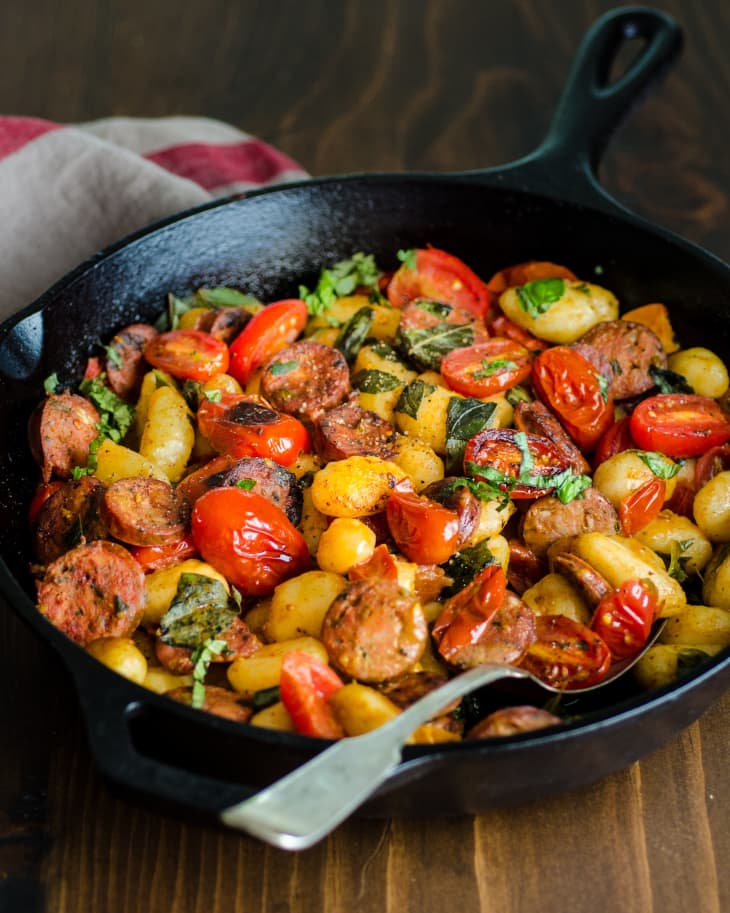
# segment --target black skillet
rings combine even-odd
[[[429,243],[459,255],[483,277],[510,263],[531,259],[555,260],[617,292],[624,309],[657,300],[668,303],[679,339],[686,345],[706,344],[730,362],[730,268],[706,252],[649,225],[610,198],[597,183],[596,170],[608,138],[635,101],[676,56],[681,44],[681,32],[673,20],[657,10],[625,7],[604,16],[584,38],[548,137],[533,155],[500,169],[448,175],[412,174],[352,176],[306,182],[204,207],[131,237],[83,265],[0,329],[0,421],[5,441],[0,448],[0,580],[5,600],[61,655],[77,686],[96,763],[113,783],[184,808],[215,815],[301,763],[326,744],[298,736],[229,723],[152,694],[111,673],[53,628],[35,610],[28,558],[31,549],[24,516],[38,476],[26,446],[26,419],[43,392],[43,379],[55,371],[64,383],[78,382],[90,348],[132,320],[150,320],[162,309],[167,291],[183,293],[205,284],[235,285],[268,301],[293,295],[301,281],[312,285],[320,268],[360,250],[374,253],[382,267],[395,266],[395,251]],[[580,707],[581,718],[546,732],[495,741],[406,748],[403,762],[363,809],[371,815],[459,814],[548,795],[589,783],[655,749],[697,718],[730,684],[730,653],[726,650],[677,685],[642,695],[624,687],[603,695],[600,703]],[[610,69],[630,38],[644,39],[637,58],[620,79],[610,83]]]

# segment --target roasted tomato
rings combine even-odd
[[[491,482],[515,499],[534,498],[551,492],[570,469],[570,461],[550,441],[545,438],[510,429],[488,429],[478,433],[467,444],[464,457],[465,470],[467,474]]]
[[[529,332],[515,323],[502,313],[498,313],[488,323],[488,330],[492,336],[508,338],[520,344],[532,352],[539,352],[549,347],[549,343],[539,339]]]
[[[240,384],[245,385],[254,372],[276,354],[294,341],[304,329],[308,316],[307,307],[304,301],[299,299],[285,299],[270,304],[254,315],[230,346],[230,373]]]
[[[47,499],[56,491],[63,486],[64,482],[61,480],[56,480],[46,483],[40,482],[37,487],[28,509],[28,521],[30,525],[34,524],[37,518],[41,508]]]
[[[177,378],[203,382],[218,374],[226,373],[229,366],[229,350],[225,343],[205,332],[198,330],[173,330],[158,335],[148,342],[144,350],[144,357],[152,366],[168,373]]]
[[[608,646],[596,632],[564,615],[537,615],[536,620],[536,640],[528,647],[520,665],[550,686],[565,690],[590,686],[601,681],[608,672],[611,661],[611,653]]]
[[[497,296],[508,288],[525,285],[529,282],[542,279],[561,278],[572,280],[578,279],[573,272],[564,266],[547,261],[528,261],[516,264],[501,270],[494,274],[488,282],[487,286],[491,293]]]
[[[489,564],[461,591],[448,600],[433,627],[432,635],[437,644],[440,655],[448,661],[454,659],[465,645],[472,645],[478,643],[485,633],[491,621],[501,606],[506,593],[506,577],[500,564]]]
[[[626,416],[613,423],[602,436],[596,448],[593,459],[594,468],[612,456],[630,449],[638,449],[636,443],[631,436],[630,427],[630,418]]]
[[[395,273],[388,286],[387,295],[390,303],[399,308],[410,301],[420,299],[432,300],[465,308],[477,317],[485,317],[491,304],[491,296],[484,282],[459,258],[436,248],[410,250],[402,265]]]
[[[280,509],[263,496],[238,488],[216,488],[201,496],[195,503],[192,514],[192,535],[199,552],[207,562],[217,569],[244,595],[269,595],[280,582],[305,570],[311,561],[304,537]]]
[[[347,576],[352,581],[373,577],[394,580],[398,580],[398,566],[393,555],[385,544],[380,544],[375,549],[370,557],[366,560],[349,568]]]
[[[619,508],[619,517],[623,533],[630,538],[643,529],[657,517],[663,506],[666,495],[666,485],[664,479],[655,478],[649,480],[626,496],[621,502]]]
[[[657,614],[657,604],[655,595],[648,587],[638,580],[626,581],[609,595],[603,598],[597,607],[590,625],[607,645],[614,660],[619,660],[633,656],[644,646],[649,636],[653,622]]]
[[[724,445],[712,448],[697,459],[694,475],[694,487],[697,491],[712,478],[719,473],[730,469],[730,445]]]
[[[555,346],[538,355],[532,365],[532,382],[536,392],[545,405],[559,418],[565,429],[581,449],[586,452],[591,452],[613,422],[613,401],[607,390],[607,384],[592,364],[576,350],[566,346]]]
[[[520,383],[530,376],[532,357],[530,351],[524,346],[509,339],[495,337],[485,342],[448,352],[441,362],[441,374],[453,390],[466,396],[485,397],[500,393]]]
[[[418,564],[442,564],[456,552],[459,546],[459,518],[457,513],[426,497],[415,493],[410,487],[410,483],[400,482],[391,491],[386,507],[386,514],[390,530],[397,547],[409,560]]]
[[[189,533],[177,542],[168,545],[150,546],[136,546],[130,547],[131,553],[146,573],[157,570],[196,556],[198,552],[191,533]]]
[[[281,668],[280,689],[281,700],[290,717],[297,732],[307,735],[323,738],[334,739],[343,737],[345,733],[328,703],[329,698],[344,685],[334,670],[317,658],[303,651],[290,651],[284,655]]]
[[[232,393],[222,393],[219,400],[204,399],[198,408],[197,417],[200,432],[217,452],[236,457],[258,457],[269,458],[284,466],[289,466],[295,461],[300,453],[311,450],[309,433],[301,422],[292,416],[274,410],[258,397]]]
[[[659,394],[639,402],[631,416],[630,425],[631,434],[639,447],[646,450],[659,451],[673,458],[680,458],[698,456],[713,448],[726,443],[730,438],[730,421],[716,401],[708,397],[692,394]]]

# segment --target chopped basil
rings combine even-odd
[[[439,323],[430,327],[399,330],[396,339],[396,346],[421,370],[439,370],[444,356],[453,349],[462,348],[472,345],[474,341],[474,327],[470,324],[457,324]]]
[[[97,424],[97,437],[91,442],[87,467],[74,467],[73,478],[77,479],[84,475],[93,473],[97,465],[96,454],[102,442],[108,438],[118,444],[126,435],[134,420],[134,407],[124,401],[102,383],[106,375],[102,374],[97,377],[83,380],[79,388],[80,393],[96,407],[100,415],[100,420]]]
[[[446,421],[445,468],[447,473],[461,474],[465,448],[469,440],[480,431],[488,426],[496,407],[495,403],[484,402],[475,398],[467,398],[451,397],[447,406]]]
[[[565,280],[561,278],[551,278],[534,280],[516,288],[517,295],[523,310],[535,319],[542,314],[547,312],[554,303],[561,299],[565,292]]]
[[[351,295],[359,288],[365,288],[369,290],[377,290],[380,273],[373,256],[358,252],[348,259],[339,262],[329,269],[323,269],[313,291],[308,290],[304,285],[299,287],[299,296],[306,302],[310,315],[320,315],[325,311],[339,298]]]
[[[235,484],[235,487],[247,491],[249,491],[253,489],[256,483],[254,479],[247,478],[238,480]]]
[[[395,407],[395,411],[405,414],[411,418],[416,419],[424,397],[430,395],[435,389],[435,387],[420,380],[417,380],[405,386],[401,394]]]
[[[222,398],[222,391],[218,389],[213,389],[211,390],[206,390],[202,391],[204,396],[206,400],[210,402],[217,403],[221,402]]]
[[[519,403],[522,402],[528,403],[532,401],[532,398],[527,390],[522,385],[516,385],[505,392],[505,396],[510,405],[514,407]]]
[[[596,377],[598,381],[601,398],[602,398],[604,402],[607,402],[609,397],[610,381],[602,373],[597,373]]]
[[[452,581],[450,585],[443,589],[441,593],[441,599],[449,598],[459,592],[466,586],[489,564],[495,563],[495,559],[488,547],[485,539],[476,545],[463,549],[452,556],[441,567]]]
[[[554,493],[561,503],[566,504],[578,498],[591,486],[592,482],[591,478],[587,475],[573,473],[571,470],[566,470],[567,475],[564,480],[557,482]],[[557,480],[557,476],[553,480],[554,485]]]
[[[196,305],[211,308],[236,307],[247,308],[257,305],[261,306],[261,302],[255,297],[230,287],[198,288],[194,297]]]
[[[61,386],[56,372],[54,372],[44,380],[43,387],[46,394],[51,395],[55,394],[60,390]]]
[[[347,321],[334,343],[334,347],[343,354],[348,364],[352,364],[369,333],[374,316],[374,310],[370,307],[362,307]]]
[[[416,269],[417,249],[402,249],[397,251],[398,260],[408,269],[415,271]]]
[[[121,369],[123,365],[123,362],[119,351],[112,343],[106,346],[103,346],[107,362],[112,365],[113,368]]]
[[[474,380],[486,379],[493,376],[501,371],[508,370],[513,370],[518,367],[516,363],[510,359],[500,358],[492,359],[484,358],[481,363],[481,367],[471,374],[471,378]]]
[[[363,393],[370,394],[375,394],[392,391],[404,382],[392,374],[386,372],[374,369],[367,369],[357,372],[352,378],[352,386],[356,389]]]
[[[370,350],[379,357],[391,361],[400,362],[400,358],[394,349],[386,343],[382,341],[378,341],[370,344]]]
[[[272,376],[277,376],[285,374],[297,369],[299,366],[299,362],[295,360],[282,362],[275,362],[268,367],[268,371]]]
[[[648,467],[656,478],[667,480],[674,478],[679,472],[682,467],[663,454],[656,452],[638,450],[634,452]]]
[[[586,295],[590,295],[591,291],[590,287],[587,283],[583,283],[575,287],[575,290],[582,293]]]
[[[252,699],[253,709],[257,711],[264,709],[280,701],[280,690],[278,685],[258,690],[253,694]]]
[[[687,548],[688,543],[684,543],[673,540],[670,545],[670,552],[667,570],[668,574],[674,579],[681,583],[687,580],[688,576],[686,569],[686,565],[688,558],[687,556],[682,556],[682,552]]]
[[[675,372],[653,365],[649,366],[649,372],[656,386],[661,393],[676,393],[693,394],[695,391],[684,376]]]
[[[216,637],[233,622],[238,613],[230,607],[228,593],[223,583],[216,579],[192,573],[183,573],[180,577],[176,594],[169,608],[160,621],[160,638],[165,643],[178,646],[195,648],[206,641]]]
[[[215,656],[219,655],[227,649],[226,641],[209,639],[196,647],[191,657],[194,666],[193,671],[193,687],[191,705],[194,709],[199,709],[203,706],[205,698],[205,687],[204,683],[209,666]]]

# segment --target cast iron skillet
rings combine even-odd
[[[267,300],[292,296],[301,280],[312,285],[320,268],[360,250],[374,253],[382,267],[394,266],[396,249],[432,244],[457,254],[484,277],[507,264],[535,258],[563,262],[585,279],[595,279],[618,294],[624,309],[660,299],[669,305],[678,336],[685,346],[708,342],[727,362],[730,358],[730,268],[709,254],[646,224],[609,197],[597,184],[596,171],[604,146],[623,115],[678,53],[682,38],[676,22],[657,10],[625,7],[604,16],[584,38],[548,137],[535,153],[505,168],[470,173],[352,176],[312,181],[207,206],[136,235],[90,260],[0,329],[0,425],[6,432],[0,451],[0,579],[5,600],[60,654],[76,683],[97,765],[113,782],[155,798],[214,815],[301,763],[327,743],[231,723],[151,694],[105,669],[37,614],[27,565],[30,545],[24,516],[38,476],[26,446],[26,418],[43,394],[42,380],[54,371],[68,384],[78,383],[89,349],[130,321],[152,319],[162,309],[167,291],[181,294],[204,284],[232,284]],[[363,809],[371,815],[472,813],[497,804],[528,800],[589,783],[653,750],[698,717],[730,683],[730,657],[727,650],[676,686],[639,696],[623,686],[596,706],[583,705],[584,718],[541,733],[493,741],[408,748],[400,766]],[[609,83],[610,68],[629,38],[643,38],[642,50],[626,74]]]

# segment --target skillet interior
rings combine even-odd
[[[599,282],[617,294],[624,310],[651,301],[665,301],[682,345],[706,344],[730,362],[730,270],[718,260],[635,219],[492,185],[489,178],[399,175],[327,180],[269,192],[204,209],[122,244],[83,267],[0,331],[0,422],[6,433],[0,453],[0,546],[5,594],[24,617],[59,650],[79,682],[94,681],[114,695],[120,718],[130,702],[135,704],[137,751],[155,753],[203,742],[204,752],[189,751],[185,763],[194,769],[254,785],[265,782],[300,762],[312,749],[308,740],[234,726],[152,696],[95,664],[36,614],[28,566],[29,542],[24,515],[38,476],[26,445],[26,418],[43,394],[42,381],[55,370],[62,382],[77,384],[90,349],[130,321],[151,319],[162,309],[168,290],[181,294],[204,284],[231,284],[267,300],[295,295],[299,282],[313,283],[319,268],[360,250],[373,253],[382,267],[394,266],[397,249],[432,244],[460,256],[484,277],[506,264],[533,258],[563,262],[582,277]],[[562,732],[505,740],[504,745],[474,744],[445,749],[411,749],[407,761],[368,808],[375,814],[419,813],[448,813],[474,811],[493,803],[535,797],[593,780],[653,749],[698,716],[730,682],[730,659],[726,652],[680,687],[637,698],[619,693],[620,713],[598,712],[590,725],[571,726]],[[231,798],[204,792],[194,806],[219,807]],[[566,769],[564,752],[579,742],[580,762]],[[114,777],[123,778],[103,756],[100,765]],[[167,792],[157,783],[139,784],[150,791]],[[444,788],[443,767],[456,774]],[[229,757],[229,764],[211,764],[215,755]],[[81,694],[89,712],[91,698]],[[474,787],[477,771],[484,783]]]

